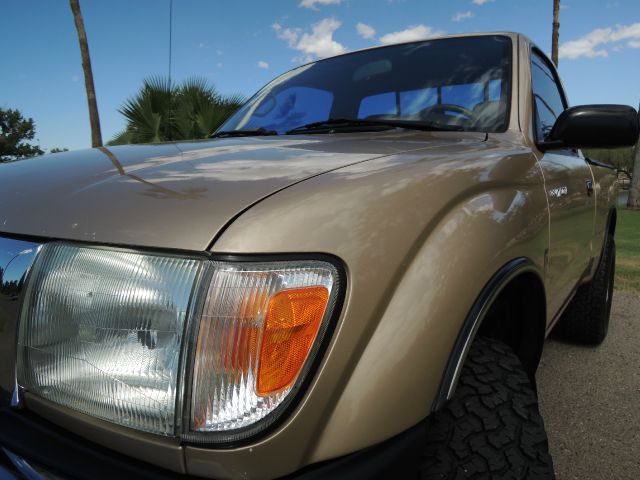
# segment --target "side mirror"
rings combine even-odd
[[[561,113],[555,123],[547,141],[539,143],[538,147],[542,150],[557,148],[611,148],[635,145],[640,134],[639,117],[635,109],[629,106],[621,105],[583,105],[569,108]]]

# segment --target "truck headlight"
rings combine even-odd
[[[325,261],[221,262],[201,256],[162,255],[54,242],[44,246],[32,269],[22,308],[17,365],[19,386],[33,394],[94,417],[139,430],[170,436],[184,436],[193,440],[230,441],[251,435],[272,423],[300,387],[326,332],[338,292],[338,271],[334,265]]]

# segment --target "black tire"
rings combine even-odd
[[[614,236],[607,235],[604,247],[603,254],[594,277],[590,282],[579,287],[574,297],[563,314],[554,330],[560,338],[572,342],[588,345],[597,345],[603,342],[607,335],[608,331],[614,284],[616,251]]]
[[[549,453],[547,437],[535,394],[530,381],[519,360],[508,346],[495,340],[484,338],[477,338],[471,347],[454,396],[441,410],[431,415],[427,429],[427,444],[420,471],[420,478],[424,480],[445,479],[511,479],[546,480],[555,478],[552,459]]]

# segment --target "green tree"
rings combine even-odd
[[[35,124],[32,118],[24,118],[18,110],[0,108],[0,162],[4,162],[32,156],[41,155],[44,153],[37,145],[33,145],[29,143],[35,137]]]
[[[176,86],[171,86],[167,78],[157,76],[145,79],[139,92],[118,110],[126,118],[127,127],[110,141],[109,145],[156,142],[207,138],[244,102],[240,95],[224,96],[218,93],[205,79],[191,78]]]
[[[634,147],[622,147],[624,148],[606,149],[584,149],[583,152],[585,156],[614,166],[617,169],[630,174],[633,168],[634,156]]]
[[[50,149],[49,152],[50,154],[66,152],[70,150],[66,148],[53,147],[55,148]]]

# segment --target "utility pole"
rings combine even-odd
[[[559,22],[560,4],[560,0],[553,0],[553,14],[552,37],[552,60],[557,69],[558,67],[558,53],[559,31],[560,24]]]
[[[92,142],[92,147],[102,147],[102,139],[94,83],[88,45],[86,33],[82,16],[80,9],[79,0],[70,0],[70,6],[73,14],[79,42],[83,68],[87,98],[90,121]]]

